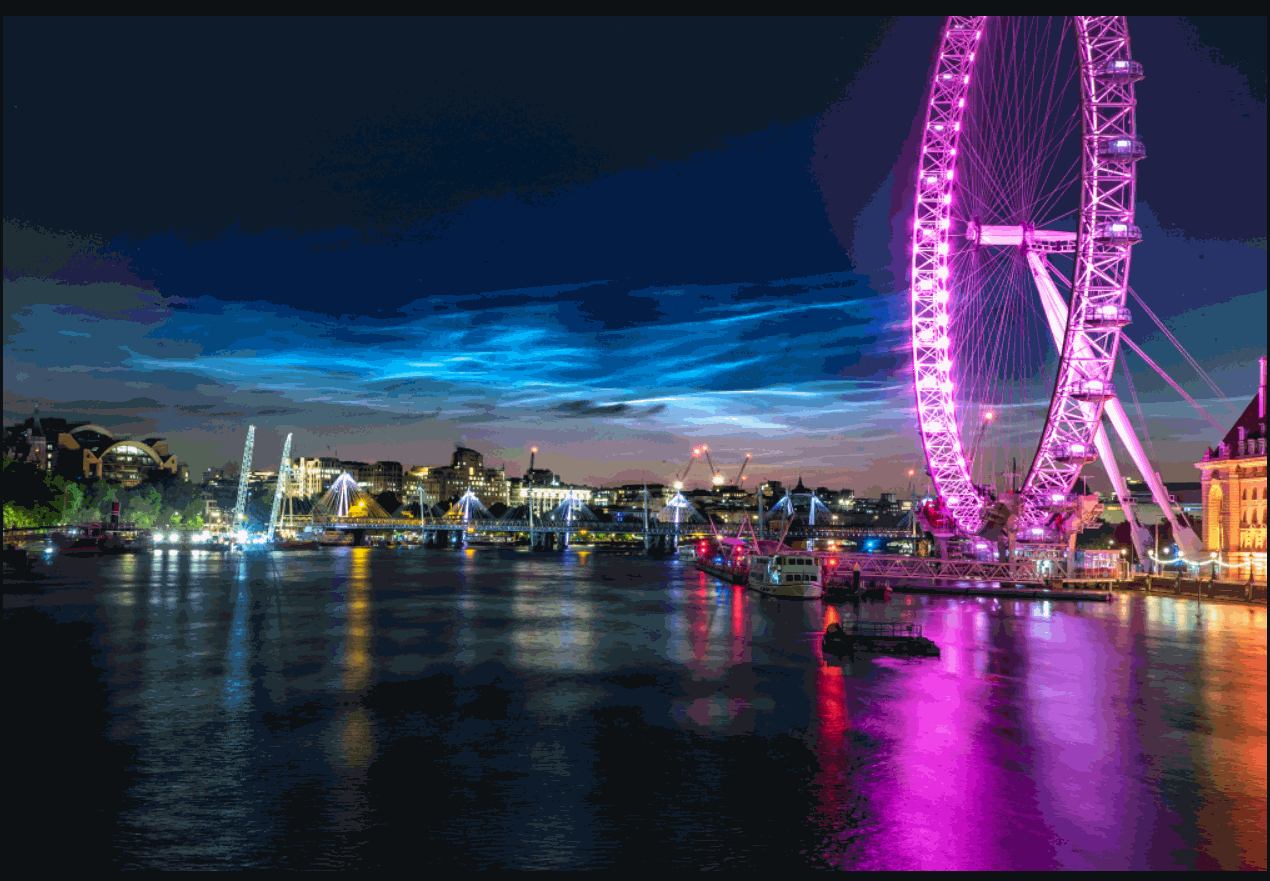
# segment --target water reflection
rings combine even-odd
[[[1089,604],[914,596],[841,607],[764,598],[681,565],[571,553],[551,558],[478,549],[409,553],[348,549],[240,557],[170,553],[93,563],[94,592],[55,589],[26,601],[95,622],[101,669],[110,687],[110,718],[81,725],[131,749],[131,777],[112,816],[111,846],[127,866],[272,866],[340,868],[384,863],[420,851],[456,867],[825,866],[847,869],[1261,868],[1265,862],[1265,610],[1152,596]],[[857,619],[918,622],[942,650],[940,658],[825,657],[820,639],[827,623]],[[443,823],[429,819],[438,803],[447,806]]]

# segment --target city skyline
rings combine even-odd
[[[728,52],[706,41],[674,76],[660,71],[649,87],[666,107],[636,89],[634,74],[603,72],[618,98],[594,94],[567,71],[534,69],[523,87],[505,84],[493,59],[447,79],[437,64],[438,95],[414,85],[374,90],[381,66],[350,72],[347,85],[367,106],[324,109],[315,50],[282,50],[265,39],[273,25],[233,36],[215,77],[195,71],[197,60],[219,52],[212,24],[169,69],[208,109],[206,142],[184,148],[193,112],[152,82],[127,99],[166,134],[142,138],[90,96],[68,113],[51,99],[59,84],[36,79],[29,52],[57,55],[67,77],[93,63],[92,22],[53,27],[39,18],[6,27],[5,423],[32,414],[91,420],[121,434],[166,436],[193,474],[240,457],[248,423],[257,424],[256,462],[276,464],[285,434],[295,432],[293,455],[440,464],[459,442],[517,474],[536,445],[539,464],[581,485],[672,481],[694,445],[708,443],[725,473],[750,452],[749,485],[767,479],[855,489],[862,497],[903,489],[924,463],[914,424],[903,261],[904,181],[912,166],[912,132],[938,20],[785,22],[769,37],[742,21],[728,24],[730,40],[778,51],[746,81],[757,90],[747,104],[715,80]],[[1159,334],[1140,321],[1128,333],[1225,425],[1256,391],[1256,357],[1265,351],[1264,47],[1243,43],[1235,25],[1147,19],[1132,22],[1135,54],[1147,67],[1138,116],[1151,153],[1141,170],[1133,283],[1227,395],[1217,401]],[[1158,467],[1167,480],[1194,480],[1194,462],[1219,435],[1138,360],[1132,370]],[[252,86],[279,82],[267,62],[284,51],[314,82],[294,92],[295,113],[271,124]],[[75,119],[91,121],[118,181],[78,170],[66,148]],[[108,45],[155,44],[177,23],[149,22],[130,30],[110,22]],[[368,168],[361,144],[410,166],[422,181]],[[445,153],[440,144],[509,146],[484,162]],[[617,20],[619,56],[647,36],[638,22]],[[1195,157],[1219,142],[1231,160],[1194,175]],[[565,42],[601,24],[575,21],[542,37]],[[668,46],[710,32],[698,23],[665,37]],[[469,23],[427,25],[463,44]],[[526,93],[547,83],[565,94],[534,101]],[[800,62],[781,39],[816,47]],[[250,130],[246,159],[229,148]],[[470,98],[483,110],[466,116],[454,109]],[[707,94],[705,111],[677,93]]]

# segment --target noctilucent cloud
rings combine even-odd
[[[534,444],[541,464],[576,482],[668,481],[696,444],[706,443],[726,471],[752,452],[751,476],[878,491],[904,487],[907,468],[922,468],[908,366],[903,228],[917,114],[940,19],[760,22],[594,21],[550,22],[290,22],[5,20],[4,417],[9,422],[40,414],[91,420],[122,433],[163,434],[192,472],[239,457],[248,422],[258,425],[256,462],[276,464],[285,432],[295,432],[294,454],[425,464],[444,462],[457,441],[520,473]],[[1255,391],[1257,357],[1266,351],[1265,23],[1131,18],[1135,57],[1146,65],[1137,122],[1151,153],[1140,168],[1133,284],[1225,393],[1216,397],[1150,323],[1138,319],[1127,333],[1224,424]],[[1136,392],[1164,478],[1184,481],[1215,431],[1140,361],[1130,361]]]

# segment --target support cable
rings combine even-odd
[[[1174,381],[1169,375],[1122,332],[1120,340],[1134,351],[1163,378],[1189,403],[1214,426],[1216,430],[1224,434],[1226,430],[1201,406]]]
[[[1153,442],[1145,420],[1144,414],[1125,358],[1122,350],[1118,353],[1120,361],[1137,415],[1142,436],[1146,438],[1151,462],[1159,461],[1153,446]]]
[[[1197,373],[1226,405],[1231,408],[1229,399],[1167,328],[1162,321],[1149,307],[1133,288],[1127,288],[1136,301],[1166,337],[1178,350]],[[1134,350],[1142,353],[1135,345]]]

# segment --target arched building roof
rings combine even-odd
[[[159,456],[149,445],[141,441],[130,439],[123,439],[114,442],[102,450],[98,455],[99,458],[103,458],[112,451],[122,447],[132,447],[137,449],[148,455],[157,465],[163,465],[163,457]]]
[[[97,424],[88,423],[71,429],[70,434],[74,435],[81,432],[92,431],[112,439],[115,437],[113,433],[107,429]]]

